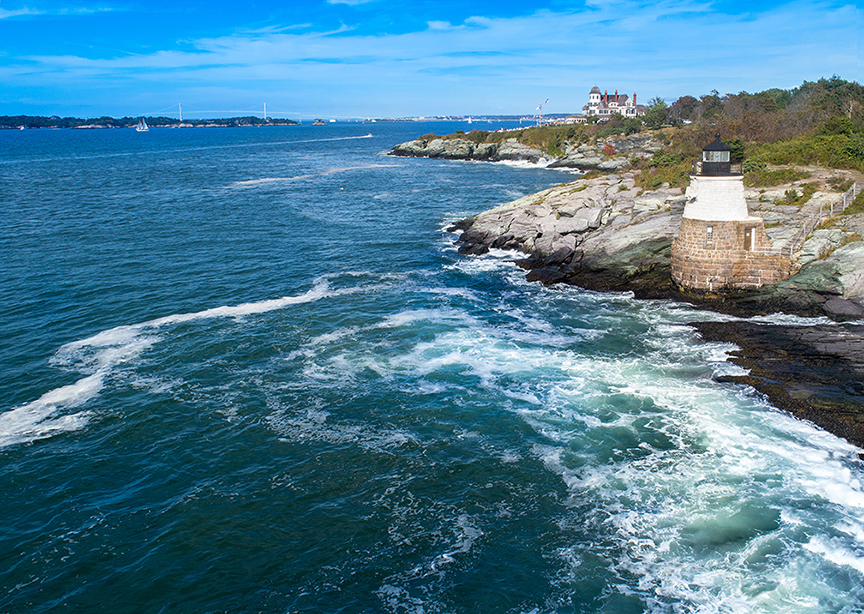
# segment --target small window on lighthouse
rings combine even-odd
[[[713,227],[711,226],[706,227],[707,243],[712,244],[713,242]]]
[[[703,162],[730,162],[730,151],[703,151]]]

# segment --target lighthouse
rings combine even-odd
[[[744,193],[743,176],[731,171],[731,149],[717,134],[715,140],[702,149],[701,172],[690,177],[690,184],[686,191],[686,202],[679,233],[673,242],[671,268],[673,282],[683,291],[697,293],[719,293],[728,291],[753,289],[788,278],[791,270],[791,262],[772,250],[772,241],[766,236],[763,219],[750,215]]]

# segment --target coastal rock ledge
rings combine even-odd
[[[526,196],[460,221],[449,229],[460,234],[457,243],[462,254],[483,254],[492,249],[514,250],[525,255],[514,261],[528,271],[528,279],[548,284],[565,283],[600,291],[632,291],[638,298],[672,298],[721,312],[744,316],[781,312],[807,316],[826,316],[839,321],[864,318],[864,215],[838,215],[830,229],[813,231],[805,242],[794,239],[809,218],[821,209],[827,210],[838,197],[836,193],[817,191],[805,206],[786,206],[781,200],[787,185],[768,190],[747,189],[746,193],[749,209],[769,222],[767,232],[775,248],[791,250],[795,272],[788,280],[755,290],[713,294],[685,293],[673,285],[670,272],[671,244],[679,229],[686,198],[680,188],[663,188],[650,191],[638,190],[633,172],[577,180]],[[816,178],[844,172],[812,169]]]
[[[616,172],[626,167],[631,157],[649,157],[662,148],[664,143],[651,136],[631,135],[599,139],[593,144],[582,144],[564,143],[563,155],[555,156],[521,143],[514,137],[505,138],[500,142],[477,142],[461,137],[446,137],[428,136],[397,145],[389,153],[395,156],[423,157],[460,160],[527,162],[546,165],[550,168],[568,168],[580,171],[598,170],[604,172]]]

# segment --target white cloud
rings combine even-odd
[[[8,10],[0,8],[0,19],[4,19],[9,18],[30,15],[38,15],[43,14],[43,12],[25,7],[24,8],[12,10]]]
[[[617,0],[613,6],[603,3],[579,12],[542,12],[515,18],[471,17],[462,24],[431,20],[422,31],[380,36],[357,34],[344,26],[335,32],[293,31],[281,27],[193,41],[194,51],[164,50],[147,55],[97,59],[75,56],[38,56],[8,63],[0,78],[0,86],[7,88],[14,83],[69,91],[68,96],[84,96],[89,91],[115,82],[132,91],[157,89],[211,91],[213,97],[224,94],[226,83],[235,92],[279,92],[286,100],[303,99],[307,105],[361,105],[357,115],[499,112],[502,103],[512,112],[536,107],[536,99],[549,97],[551,112],[578,110],[591,85],[638,92],[641,100],[703,94],[715,87],[723,93],[800,85],[802,80],[835,74],[854,79],[857,64],[853,46],[827,49],[819,41],[855,39],[855,7],[816,2],[796,2],[744,17],[714,12],[701,1],[670,0],[654,4]]]

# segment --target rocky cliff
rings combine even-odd
[[[522,161],[546,165],[552,168],[570,168],[583,171],[594,170],[613,172],[623,169],[628,163],[629,157],[649,157],[662,148],[663,143],[652,136],[633,135],[600,139],[595,142],[582,144],[564,143],[562,155],[556,156],[519,142],[515,137],[505,138],[499,142],[475,142],[467,138],[430,136],[397,145],[389,153],[396,156],[426,157],[459,160],[506,161]]]
[[[708,296],[683,293],[672,285],[670,273],[670,245],[679,228],[685,202],[681,189],[638,190],[634,173],[612,173],[600,177],[573,181],[502,205],[457,223],[452,230],[462,232],[458,240],[462,254],[480,254],[492,249],[515,250],[525,255],[517,262],[529,271],[527,278],[549,284],[561,282],[598,290],[628,290],[644,298],[674,298],[741,315],[782,311],[804,315],[827,315],[835,319],[856,319],[864,315],[864,215],[836,216],[801,238],[801,227],[821,210],[827,212],[840,195],[827,191],[817,191],[805,205],[784,205],[783,195],[795,185],[780,186],[767,190],[747,189],[746,196],[751,214],[763,216],[776,249],[789,249],[798,272],[786,281],[753,291]],[[808,181],[824,187],[824,180],[843,172],[812,169]]]

